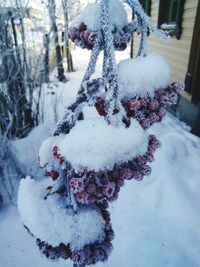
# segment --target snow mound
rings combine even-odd
[[[129,59],[123,60],[119,63],[117,67],[118,71],[119,87],[119,94],[122,99],[129,99],[138,95],[143,95],[147,93],[153,95],[155,90],[162,88],[166,88],[169,85],[171,77],[171,71],[169,66],[165,59],[161,55],[157,53],[152,53],[148,56],[144,57],[138,57],[134,59]]]
[[[45,195],[47,192],[44,188],[48,185],[48,181],[37,182],[29,177],[21,180],[18,197],[18,209],[21,215],[24,225],[26,225],[35,236],[47,242],[53,246],[57,246],[61,243],[67,244],[70,243],[71,248],[78,250],[88,244],[100,241],[104,238],[104,231],[105,223],[99,210],[93,207],[79,207],[77,214],[74,214],[71,209],[66,209],[66,203],[57,195],[51,196],[44,200]]]
[[[93,170],[98,170],[105,167],[109,169],[112,169],[115,163],[124,162],[130,160],[139,155],[146,154],[148,142],[148,136],[141,127],[137,121],[133,120],[130,127],[126,129],[123,124],[117,127],[108,124],[103,118],[95,118],[90,120],[78,121],[76,125],[66,137],[58,144],[60,155],[70,162],[75,169],[82,167],[87,167]]]
[[[50,136],[51,136],[52,132],[52,131],[51,127],[45,124],[41,124],[33,129],[27,137],[13,141],[10,142],[10,146],[12,154],[12,155],[18,164],[19,167],[21,172],[25,175],[31,175],[36,176],[34,175],[40,174],[40,170],[38,168],[38,163],[37,159],[38,151],[43,141]]]
[[[88,6],[84,9],[79,15],[76,19],[75,24],[78,25],[82,22],[87,25],[90,30],[96,31],[100,29],[100,5],[99,3]],[[127,14],[122,3],[117,0],[110,0],[109,3],[109,11],[111,15],[110,18],[112,26],[113,24],[113,28],[115,27],[120,30],[126,25],[128,21],[127,18]]]

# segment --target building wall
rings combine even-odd
[[[148,43],[148,48],[150,52],[153,51],[159,52],[161,54],[166,58],[172,69],[172,79],[177,80],[184,81],[186,75],[189,59],[191,45],[194,25],[197,10],[198,0],[186,0],[185,2],[184,9],[182,25],[182,34],[180,40],[178,40],[173,36],[170,42],[166,43],[160,40],[156,37],[150,36]],[[158,16],[159,4],[159,0],[152,0],[151,11],[151,15],[153,23],[157,26]],[[136,40],[135,45],[135,53],[137,53],[138,40]]]

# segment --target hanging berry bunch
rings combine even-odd
[[[124,60],[119,63],[117,67],[119,86],[119,97],[126,113],[127,118],[131,119],[132,118],[136,119],[140,124],[144,130],[146,130],[155,123],[160,122],[164,117],[169,106],[177,103],[178,99],[178,95],[184,88],[184,84],[180,82],[170,82],[170,69],[167,63],[163,57],[156,53],[153,53],[144,57],[139,55],[135,60],[130,59]],[[101,96],[96,98],[95,106],[98,112],[102,117],[107,115],[106,109],[107,103],[106,99]]]
[[[179,93],[183,90],[184,86],[182,83],[177,82],[173,82],[165,88],[156,90],[154,95],[152,98],[148,93],[144,96],[135,97],[130,100],[122,102],[124,107],[125,107],[127,114],[128,118],[134,118],[139,122],[143,129],[147,129],[155,123],[161,122],[161,121],[164,117],[166,113],[168,106],[174,105],[177,103],[178,99],[178,93]]]
[[[84,49],[85,48],[89,50],[93,48],[97,34],[97,31],[88,29],[88,26],[83,22],[81,22],[77,27],[75,26],[70,28],[69,31],[69,36],[70,40],[76,44],[78,46]],[[112,32],[114,37],[113,39],[114,43],[115,50],[118,51],[122,51],[126,49],[127,48],[127,44],[131,41],[133,34],[137,29],[136,22],[131,22],[133,23],[129,23],[126,25],[120,30],[115,27]]]
[[[126,15],[122,5],[118,0],[102,0],[90,9],[92,17],[95,13],[97,25],[84,14],[80,15],[78,27],[70,29],[69,36],[77,44],[92,50],[90,61],[82,82],[75,102],[67,108],[63,119],[57,126],[54,136],[44,141],[39,152],[39,164],[50,178],[40,182],[27,178],[21,181],[18,200],[18,207],[25,227],[34,238],[41,252],[51,259],[71,259],[75,267],[83,267],[107,259],[112,250],[111,242],[114,237],[108,207],[110,202],[117,199],[120,188],[124,185],[124,181],[133,179],[140,180],[152,171],[148,164],[154,160],[154,153],[160,144],[156,137],[144,131],[154,123],[160,121],[164,115],[167,105],[176,102],[178,93],[181,88],[179,83],[169,83],[169,72],[168,67],[159,56],[146,56],[146,40],[148,31],[158,35],[163,36],[151,23],[150,18],[146,16],[137,0],[123,0],[130,5],[137,16],[137,20],[127,25]],[[114,50],[124,50],[136,28],[141,34],[141,42],[137,59],[122,62],[117,66],[115,61]],[[78,119],[85,105],[95,106],[101,117],[80,121]],[[94,72],[98,56],[102,49],[104,58],[102,77],[92,80],[91,77]],[[115,15],[110,22],[110,9],[118,6],[117,16],[121,15],[122,19],[116,20]],[[157,60],[156,68],[152,68],[152,61]],[[88,9],[84,12],[88,14]]]
[[[96,3],[87,7],[80,13],[75,22],[75,25],[69,29],[69,38],[78,46],[82,48],[92,49],[94,45],[96,38],[101,27],[100,22],[100,4]],[[111,28],[113,36],[113,42],[115,50],[122,51],[126,49],[128,43],[132,40],[134,32],[138,29],[136,21],[128,23],[126,11],[124,9],[123,4],[118,1],[114,0],[109,0],[109,10],[112,14],[111,19]],[[101,48],[103,50],[103,42]]]

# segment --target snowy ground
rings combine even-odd
[[[169,114],[160,125],[157,125],[150,131],[156,134],[162,143],[162,147],[156,152],[155,159],[152,165],[152,174],[141,182],[129,181],[126,184],[121,190],[118,200],[110,206],[113,227],[115,232],[115,238],[113,242],[114,248],[108,262],[95,264],[96,267],[161,267],[165,266],[172,267],[200,267],[200,163],[200,139],[189,133],[187,127]],[[55,262],[51,262],[42,256],[35,245],[32,239],[23,228],[19,215],[15,206],[7,206],[0,213],[0,267],[71,267],[71,262],[66,262],[62,260]],[[78,50],[75,65],[80,66],[80,70],[70,75],[72,81],[64,85],[54,97],[59,105],[55,106],[57,110],[61,110],[65,101],[72,101],[86,63],[86,53]],[[49,116],[49,120],[46,118],[47,123],[53,123],[53,119]],[[92,112],[87,110],[87,115],[90,117]],[[50,133],[43,134],[44,138]],[[47,102],[53,99],[49,97]],[[126,54],[122,53],[122,58]],[[59,117],[62,115],[58,112]]]

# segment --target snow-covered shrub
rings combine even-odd
[[[18,189],[18,184],[21,174],[19,170],[18,166],[15,160],[12,156],[10,145],[9,141],[7,139],[0,135],[0,207],[1,207],[6,204],[10,203],[14,203],[16,198],[16,194]]]

